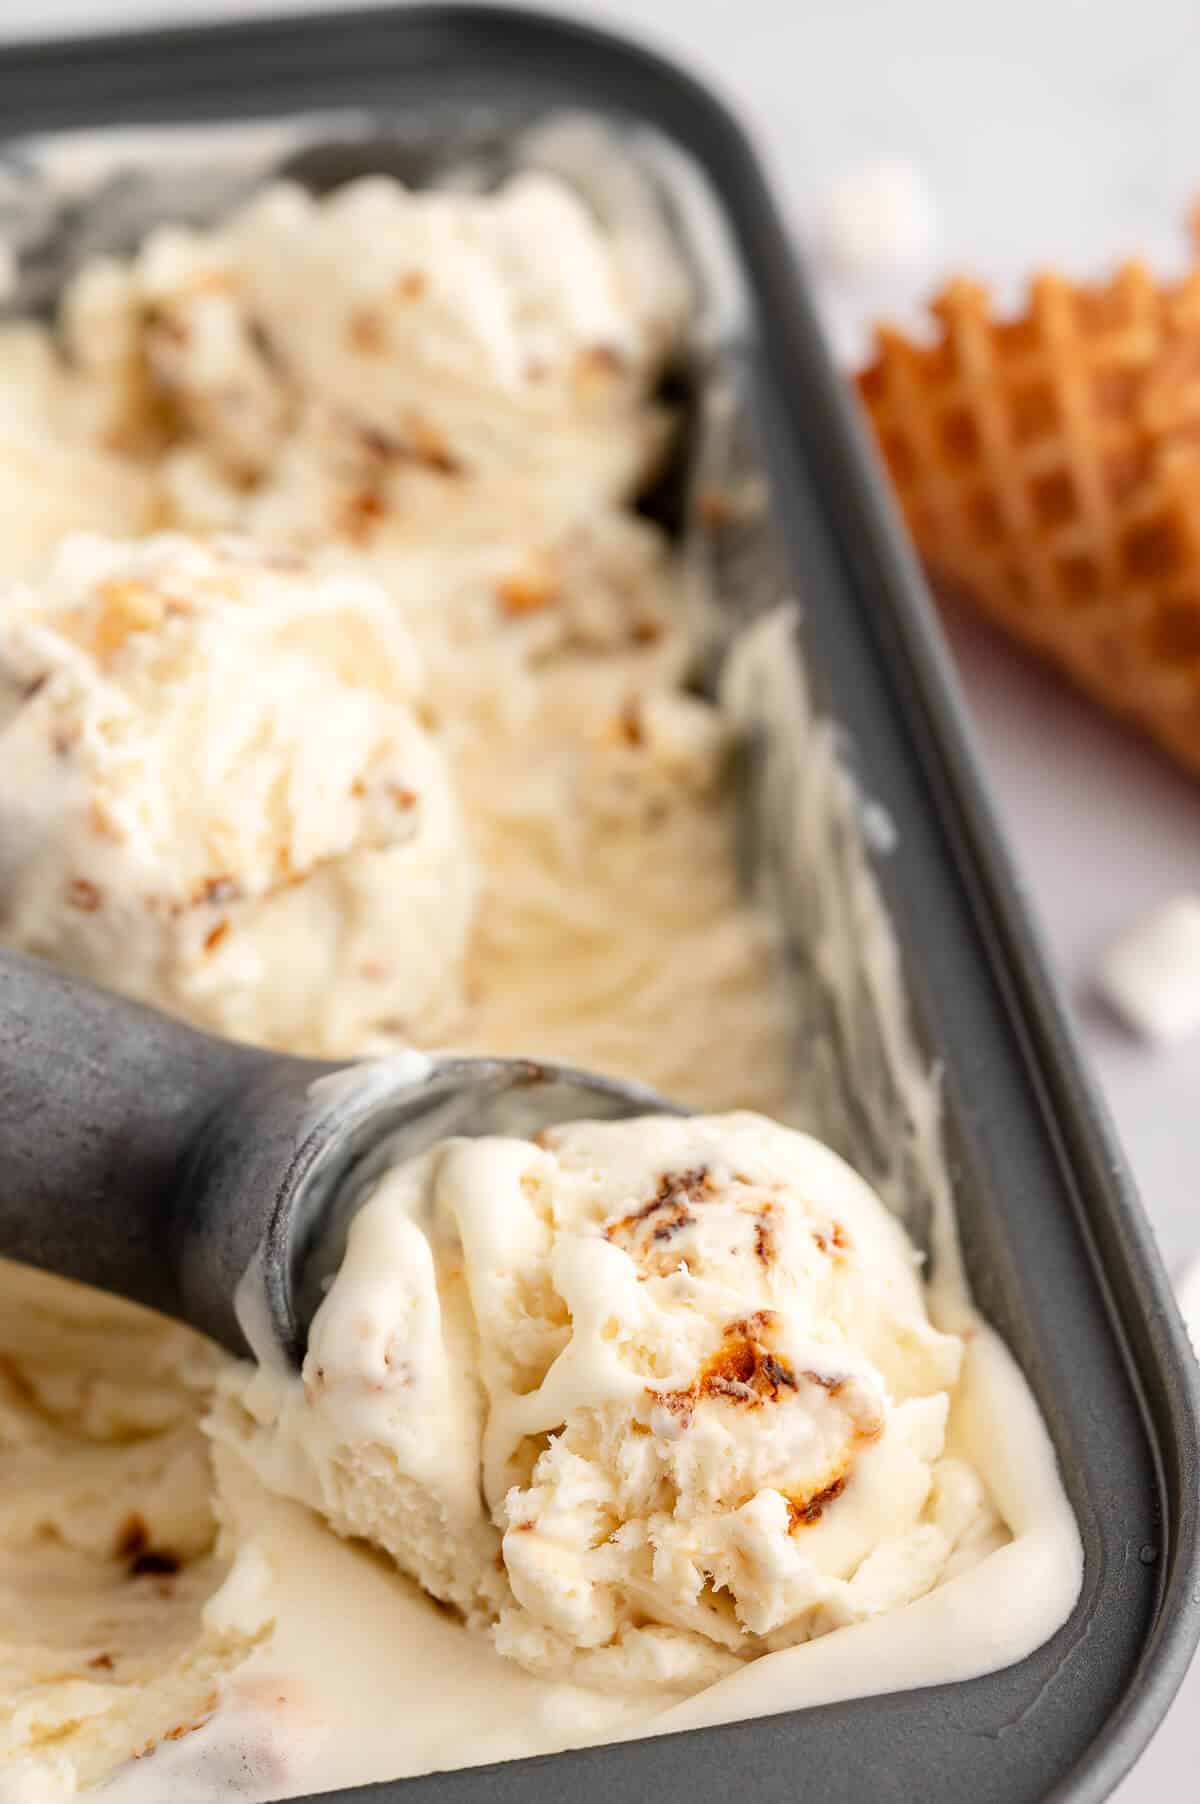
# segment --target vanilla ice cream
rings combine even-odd
[[[223,1361],[200,1337],[111,1299],[15,1266],[1,1266],[3,1306],[0,1310],[0,1603],[0,1800],[21,1804],[37,1797],[36,1776],[62,1759],[73,1786],[88,1786],[173,1727],[198,1724],[213,1712],[219,1676],[246,1659],[255,1633],[205,1623],[206,1601],[224,1577],[226,1563],[218,1554],[208,1455],[196,1415]]]
[[[353,1222],[344,1264],[313,1324],[302,1378],[280,1380],[270,1367],[231,1387],[214,1424],[269,1485],[319,1509],[342,1534],[367,1538],[527,1668],[614,1690],[659,1686],[692,1692],[741,1661],[899,1606],[930,1589],[965,1536],[1006,1538],[975,1472],[944,1453],[947,1418],[961,1363],[962,1343],[929,1323],[912,1246],[870,1189],[825,1146],[756,1115],[569,1125],[528,1140],[450,1141],[386,1176]]]
[[[955,1678],[1019,1659],[1064,1621],[1079,1586],[1079,1541],[1044,1426],[1021,1376],[972,1308],[956,1264],[936,1084],[911,1038],[895,950],[855,844],[840,771],[816,738],[791,849],[818,886],[827,863],[858,888],[812,949],[838,1011],[860,975],[886,1025],[845,1108],[892,1157],[873,1190],[816,1140],[766,1119],[803,1120],[832,1069],[822,1023],[808,1023],[800,1085],[774,918],[747,893],[738,861],[738,704],[693,692],[697,629],[709,599],[690,556],[634,507],[676,430],[661,384],[696,312],[688,281],[641,209],[603,219],[560,179],[526,172],[490,192],[415,193],[376,177],[319,198],[276,184],[212,227],[156,230],[132,256],[86,260],[68,283],[58,327],[0,326],[0,937],[232,1036],[339,1058],[415,1045],[557,1057],[639,1079],[707,1114],[444,1145],[384,1176],[360,1214],[313,1327],[303,1374],[239,1362],[144,1310],[0,1263],[0,1803],[204,1804],[271,1799]],[[941,1212],[933,1286],[895,1217],[918,1152]],[[881,1058],[902,1106],[874,1109]]]
[[[100,262],[83,272],[67,296],[65,326],[109,441],[164,453],[159,473],[166,505],[178,519],[270,531],[302,527],[310,538],[369,537],[377,520],[394,515],[427,536],[432,514],[457,538],[473,523],[502,523],[517,494],[528,511],[575,514],[629,495],[661,448],[667,419],[646,397],[683,321],[688,293],[672,262],[647,268],[644,247],[605,233],[564,184],[530,173],[490,195],[413,193],[388,178],[364,178],[321,200],[284,184],[260,194],[215,233],[163,229],[128,263]]]
[[[44,327],[11,323],[0,328],[0,389],[5,401],[0,413],[0,586],[39,570],[64,534],[73,530],[132,535],[150,530],[160,509],[143,470],[116,453],[95,426],[91,397],[81,392],[76,373],[69,370]]]
[[[316,577],[289,556],[272,558],[230,541],[204,545],[162,535],[132,545],[80,536],[65,542],[43,582],[11,593],[0,610],[0,937],[223,1033],[320,1053],[359,1053],[381,1032],[413,1031],[454,994],[472,912],[473,869],[441,753],[419,718],[423,684],[418,654],[385,593],[349,573]]]

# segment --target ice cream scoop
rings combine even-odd
[[[299,1374],[267,1358],[229,1373],[209,1431],[267,1486],[321,1513],[337,1533],[372,1544],[527,1671],[604,1690],[695,1690],[735,1670],[739,1662],[878,1616],[929,1592],[954,1559],[1004,1538],[980,1479],[952,1442],[949,1410],[959,1391],[965,1342],[929,1316],[920,1257],[900,1222],[849,1165],[813,1137],[750,1112],[558,1123],[534,1135],[455,1136],[386,1166],[355,1213],[337,1269],[313,1317]]]
[[[324,1271],[333,1268],[354,1204],[383,1167],[452,1134],[521,1133],[569,1119],[680,1112],[642,1087],[540,1061],[426,1055],[412,1051],[355,1065],[286,1056],[207,1035],[154,1010],[108,993],[33,958],[0,952],[0,1254],[124,1295],[190,1323],[240,1355],[249,1348],[234,1300],[240,1282],[253,1265],[275,1337],[290,1360],[300,1362]]]

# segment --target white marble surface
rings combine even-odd
[[[557,10],[611,19],[654,38],[722,86],[752,127],[800,234],[811,234],[834,180],[865,160],[888,154],[917,162],[933,194],[940,236],[926,260],[891,281],[824,289],[838,343],[852,346],[861,317],[877,306],[907,308],[942,267],[967,264],[1011,290],[1031,262],[1051,260],[1083,272],[1139,248],[1167,267],[1182,255],[1181,215],[1200,187],[1200,17],[1194,0],[1014,0],[991,7],[954,0],[848,0],[809,5],[790,0],[602,0],[583,8],[564,2]],[[1158,1054],[1132,1043],[1088,993],[1098,948],[1143,908],[1184,887],[1200,890],[1200,789],[982,631],[961,622],[953,632],[986,758],[1031,896],[1173,1270],[1200,1246],[1200,1043]],[[0,37],[271,11],[243,0],[0,0]],[[1154,1743],[1116,1795],[1122,1804],[1192,1799],[1200,1788],[1200,1667]]]

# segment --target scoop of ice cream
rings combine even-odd
[[[408,1030],[450,999],[472,912],[472,868],[439,747],[418,719],[423,678],[417,653],[388,600],[373,584],[348,575],[322,575],[231,541],[208,546],[165,535],[131,545],[80,537],[64,544],[42,586],[14,591],[0,613],[0,937],[221,1032],[315,1052],[361,1052],[374,1038]]]
[[[695,1687],[738,1660],[893,1607],[929,1589],[988,1506],[977,1477],[942,1449],[962,1345],[929,1323],[912,1246],[872,1191],[825,1146],[755,1115],[561,1126],[530,1140],[449,1141],[385,1177],[352,1224],[344,1263],[313,1324],[302,1383],[260,1373],[217,1414],[215,1432],[234,1441],[268,1483],[321,1509],[340,1532],[374,1540],[433,1592],[488,1625],[499,1649],[524,1665],[612,1688],[641,1682]]]
[[[129,264],[98,262],[80,277],[65,305],[69,341],[92,386],[109,397],[110,424],[129,444],[167,442],[166,487],[179,521],[356,538],[383,515],[411,516],[427,532],[430,509],[450,508],[457,533],[481,496],[509,515],[522,477],[536,476],[543,510],[554,495],[620,496],[639,481],[662,438],[663,416],[646,401],[687,300],[678,272],[668,263],[648,282],[645,247],[605,231],[563,182],[524,174],[492,194],[411,192],[387,177],[364,177],[322,199],[286,183],[263,192],[214,232],[160,231]]]

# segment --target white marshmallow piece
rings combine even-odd
[[[1194,1349],[1200,1358],[1200,1255],[1196,1255],[1175,1283],[1176,1294],[1180,1309]]]
[[[1098,986],[1106,1001],[1135,1033],[1151,1043],[1166,1045],[1179,1043],[1200,1028],[1200,897],[1180,894],[1157,906],[1111,946],[1101,962],[1097,976]]]
[[[902,158],[882,157],[848,168],[830,187],[817,226],[816,247],[831,274],[850,280],[874,280],[898,274],[917,266],[930,255],[937,236],[936,210],[929,188],[919,169]]]

